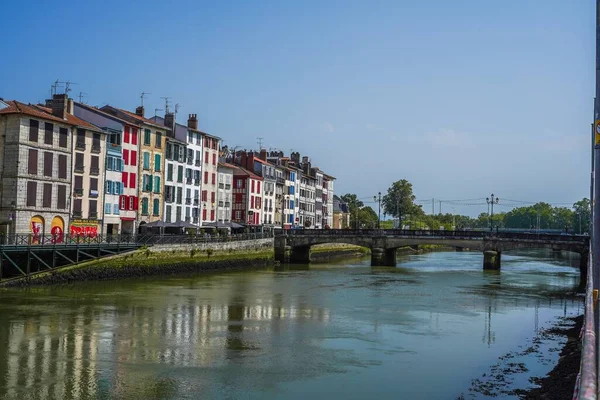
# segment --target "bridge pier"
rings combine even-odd
[[[310,246],[298,246],[290,249],[289,262],[296,264],[310,264]]]
[[[464,248],[462,247],[455,247],[455,251],[458,252],[463,252],[464,250]]]
[[[487,250],[489,251],[484,251],[484,255],[483,268],[485,270],[500,270],[501,262],[501,253],[497,251]]]
[[[275,238],[274,243],[274,254],[275,260],[283,264],[290,262],[291,250],[290,246],[288,246],[285,236],[280,236]]]
[[[379,248],[373,248],[371,252],[371,266],[384,266],[395,267],[397,263],[396,252],[395,248],[391,249]]]

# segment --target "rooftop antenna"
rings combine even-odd
[[[175,121],[177,116],[178,111],[181,106],[179,103],[176,103],[175,106],[175,113],[174,111],[175,117]]]
[[[141,106],[143,107],[144,98],[147,97],[145,96],[150,94],[152,93],[144,92],[145,91],[141,92],[141,97],[140,95],[141,101]]]
[[[66,82],[61,82],[57,79],[51,86],[51,95],[53,95],[57,94],[57,90],[61,83],[62,84]]]
[[[262,150],[262,143],[264,138],[262,137],[257,137],[257,141],[259,146],[259,150]]]
[[[155,118],[157,115],[157,111],[163,111],[163,109],[155,108]]]
[[[71,88],[70,90],[70,85],[76,85],[77,83],[69,81],[66,81],[65,84],[65,94],[69,95],[68,94],[68,92],[72,90]]]
[[[79,97],[79,102],[82,103],[82,101],[83,97],[87,96],[87,93],[83,92],[79,92],[78,99]]]
[[[169,113],[169,99],[172,97],[160,97],[165,100],[165,113]]]

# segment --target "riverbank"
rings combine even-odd
[[[346,244],[324,244],[320,245],[316,245],[311,248],[311,263],[321,263],[349,258],[355,258],[364,257],[370,254],[370,249],[354,245]]]
[[[64,284],[81,281],[95,281],[166,275],[185,274],[208,272],[253,269],[272,266],[274,262],[274,254],[273,249],[258,248],[254,250],[229,251],[216,251],[209,249],[202,251],[194,249],[187,251],[174,250],[157,252],[149,248],[143,248],[133,252],[78,264],[55,271],[50,271],[32,276],[30,279],[21,279],[2,283],[1,288]]]

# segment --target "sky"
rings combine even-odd
[[[84,92],[83,101],[93,106],[112,105],[131,110],[140,104],[140,92],[149,92],[144,101],[147,117],[164,108],[163,96],[180,105],[177,120],[185,124],[189,113],[197,113],[200,129],[222,137],[230,148],[258,149],[258,137],[267,149],[294,150],[310,157],[313,165],[336,177],[335,193],[355,193],[366,202],[397,180],[407,179],[427,212],[431,212],[431,199],[442,200],[442,211],[476,215],[487,210],[484,198],[493,193],[501,199],[496,211],[506,211],[515,205],[541,201],[568,206],[589,194],[595,55],[594,0],[531,0],[483,1],[479,0],[361,1],[149,1],[59,2],[34,1],[3,4],[3,30],[3,56],[0,60],[0,98],[35,103],[49,97],[52,81],[73,81],[71,96]]]

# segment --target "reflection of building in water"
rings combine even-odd
[[[188,303],[150,305],[143,307],[84,307],[64,313],[57,312],[49,315],[33,315],[18,319],[0,319],[0,338],[5,339],[6,347],[0,349],[0,399],[44,399],[48,398],[69,399],[108,397],[129,393],[146,393],[158,384],[156,368],[137,368],[132,372],[132,364],[141,365],[163,364],[182,366],[211,366],[228,358],[232,348],[232,335],[253,335],[249,340],[269,341],[280,320],[287,320],[285,330],[294,333],[294,325],[313,320],[321,324],[329,320],[329,310],[321,308],[312,308],[305,304],[282,306],[280,301],[244,305],[244,298],[235,298],[231,305],[225,304],[212,305],[200,303],[201,299],[193,299]]]

